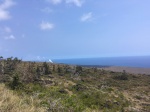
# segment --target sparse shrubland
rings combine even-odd
[[[0,112],[46,112],[108,112],[137,112],[139,111],[146,112],[150,111],[150,76],[146,75],[135,75],[127,73],[124,70],[122,73],[103,70],[96,68],[85,67],[60,64],[55,64],[43,62],[28,62],[22,61],[17,58],[11,58],[4,59],[0,60]]]

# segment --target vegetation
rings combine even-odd
[[[98,68],[92,68],[79,66],[75,66],[60,64],[56,64],[44,62],[28,62],[22,61],[17,58],[13,58],[13,57],[5,59],[1,56],[0,65],[0,111],[5,112],[40,112],[101,112],[125,112],[123,111],[131,112],[135,112],[139,111],[146,112],[150,111],[150,90],[150,77],[147,75],[141,75],[143,74],[136,75],[130,74],[123,71],[122,73],[102,70]]]

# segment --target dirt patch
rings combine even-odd
[[[65,91],[67,91],[70,96],[73,95],[73,92],[68,90],[69,89],[65,89]]]
[[[69,85],[73,85],[72,86],[77,84],[71,81],[68,81],[64,83],[64,87],[68,87]]]

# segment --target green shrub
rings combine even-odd
[[[79,83],[79,84],[74,85],[72,88],[73,89],[76,91],[82,91],[86,90],[86,86],[83,85]]]
[[[113,77],[114,79],[121,80],[128,80],[128,75],[124,74],[120,74],[122,75],[117,75]]]
[[[16,90],[14,89],[19,89],[23,88],[23,84],[20,82],[19,77],[17,74],[13,76],[13,80],[8,84],[11,89]]]
[[[67,109],[67,112],[83,112],[81,111],[85,110],[86,106],[82,103],[82,99],[80,99],[75,95],[71,95],[73,96],[67,97],[65,98],[63,102],[64,107]]]

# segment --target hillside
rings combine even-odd
[[[101,69],[95,68],[76,66],[67,65],[63,64],[57,64],[42,62],[28,62],[22,61],[17,58],[9,58],[1,60],[0,61],[0,111],[5,112],[28,112],[89,112],[150,112],[150,76],[142,74],[130,74],[125,71],[119,72],[109,71]]]

